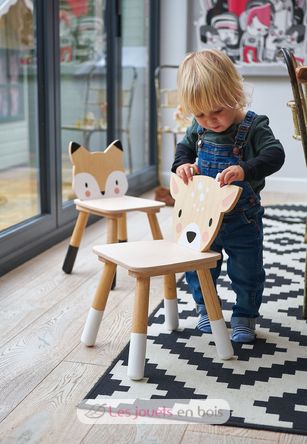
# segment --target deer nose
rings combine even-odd
[[[101,191],[101,194],[104,195],[105,193],[105,191]]]
[[[194,238],[195,240],[196,234],[196,233],[192,231],[188,231],[186,234],[188,242],[190,243],[193,242]]]

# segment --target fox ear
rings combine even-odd
[[[121,141],[119,140],[115,140],[113,143],[114,146],[120,150],[123,151],[123,147]]]
[[[176,200],[176,198],[177,198],[181,188],[183,186],[183,182],[175,173],[171,173],[170,188],[170,192],[172,197]]]
[[[120,151],[122,155],[123,149],[123,147],[121,141],[117,139],[108,145],[108,146],[104,151],[106,154],[109,150],[110,152],[115,151]]]
[[[81,145],[79,143],[72,141],[69,144],[69,154],[71,154],[71,155],[81,147]]]
[[[242,188],[232,185],[226,185],[220,189],[221,193],[220,208],[221,212],[226,213],[232,210],[235,206],[238,201],[242,191]]]
[[[71,142],[70,141],[68,150],[70,159],[72,164],[75,165],[81,162],[87,157],[89,153],[88,149],[76,142]]]

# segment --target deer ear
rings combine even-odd
[[[183,182],[175,173],[171,173],[170,188],[170,192],[172,197],[176,200],[177,197],[183,184]]]
[[[234,208],[238,201],[242,191],[242,188],[232,185],[225,185],[225,186],[221,188],[221,192],[222,196],[220,203],[221,208],[221,212],[226,213],[230,211]]]

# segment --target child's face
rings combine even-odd
[[[239,123],[242,119],[244,114],[241,110],[223,107],[219,107],[205,113],[202,113],[194,116],[196,120],[200,126],[209,130],[220,133],[228,129],[231,125],[235,123]]]

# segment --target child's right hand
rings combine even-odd
[[[198,174],[198,168],[196,164],[188,163],[181,165],[176,169],[176,173],[183,181],[186,185],[188,184],[189,180],[191,180],[193,179],[193,175]]]

